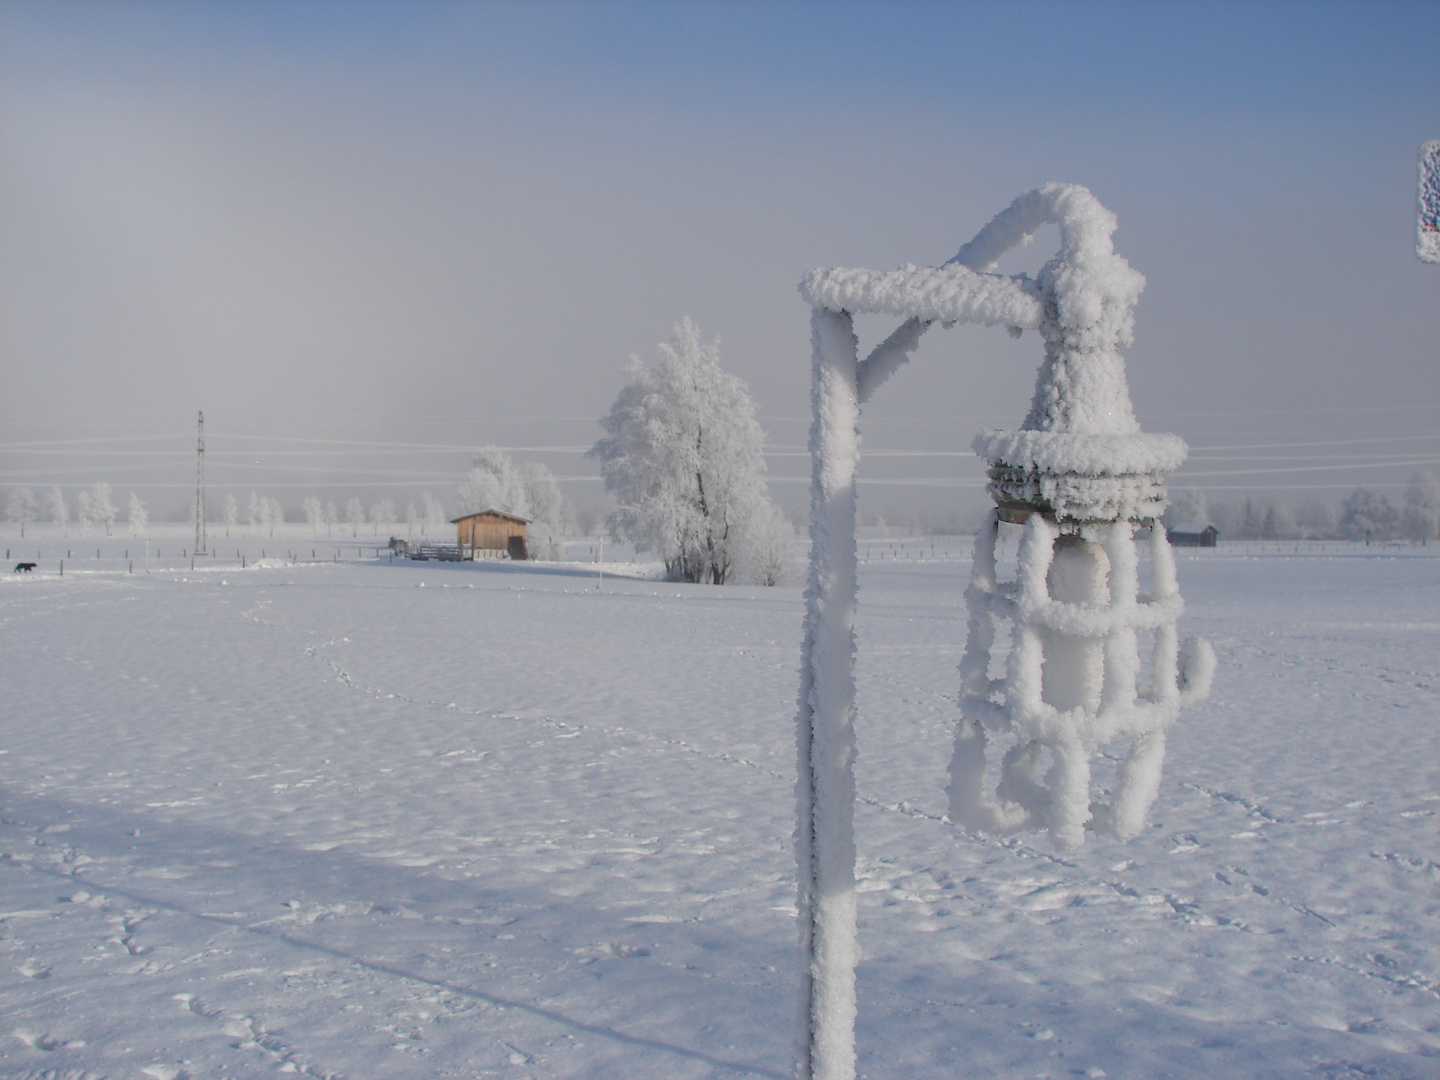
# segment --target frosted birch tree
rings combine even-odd
[[[478,452],[467,476],[458,489],[458,517],[491,509],[526,517],[523,490],[512,461],[504,452],[495,447],[485,447]]]
[[[111,528],[118,515],[118,508],[113,504],[110,485],[104,481],[100,481],[91,486],[91,511],[92,519],[98,524],[103,524],[108,537],[111,533]]]
[[[780,508],[768,501],[754,516],[748,524],[743,560],[743,569],[746,577],[760,585],[773,586],[787,583],[793,575],[797,553],[795,544],[796,534],[794,526]]]
[[[269,536],[273,537],[276,525],[285,522],[283,507],[277,499],[267,496],[262,499],[260,510],[262,524],[268,527]]]
[[[302,505],[307,523],[312,527],[312,535],[318,537],[318,528],[323,523],[324,517],[323,505],[317,496],[307,496]]]
[[[1405,506],[1402,519],[1406,537],[1426,545],[1440,534],[1440,477],[1433,472],[1426,471],[1415,475],[1407,488]]]
[[[62,526],[69,520],[70,512],[61,488],[57,486],[52,488],[47,497],[47,507],[51,521]]]
[[[374,535],[378,537],[382,525],[388,529],[396,521],[396,513],[393,501],[387,498],[376,501],[370,506],[368,514],[369,520],[374,529]]]
[[[12,490],[7,500],[6,509],[6,516],[9,521],[20,524],[22,537],[25,523],[36,520],[38,507],[36,498],[31,488],[22,486]]]
[[[132,531],[132,535],[138,537],[144,535],[148,526],[148,510],[145,502],[138,497],[136,493],[130,492],[129,497],[127,519]]]
[[[223,509],[223,516],[227,537],[231,536],[229,531],[238,523],[238,505],[233,494],[227,493],[224,500]]]
[[[1245,499],[1241,529],[1239,534],[1242,539],[1257,539],[1264,538],[1264,513],[1252,498]]]
[[[362,502],[357,498],[352,498],[347,501],[345,512],[345,521],[352,526],[352,537],[358,536],[358,527],[365,522],[365,512]]]
[[[769,504],[764,476],[763,433],[755,417],[755,406],[741,380],[720,369],[718,341],[702,342],[697,325],[687,317],[675,325],[672,339],[660,346],[660,363],[647,367],[636,356],[625,370],[627,382],[601,424],[607,434],[588,453],[599,461],[606,488],[618,504],[608,520],[612,534],[662,559],[672,579],[725,584],[742,567],[752,524]]]
[[[520,515],[531,518],[531,523],[527,529],[527,546],[530,559],[553,561],[563,558],[563,535],[565,531],[566,505],[558,484],[549,468],[534,462],[520,465],[520,481],[529,513]]]
[[[427,535],[431,529],[439,531],[448,523],[443,504],[427,490],[422,492],[421,503],[421,511],[422,535]]]
[[[95,520],[93,500],[90,492],[82,489],[76,494],[76,507],[75,518],[79,532],[83,536],[87,527]]]

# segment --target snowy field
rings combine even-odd
[[[11,1077],[468,1077],[646,1080],[787,1076],[796,1014],[792,733],[802,610],[798,588],[676,586],[570,565],[387,563],[370,540],[218,539],[192,571],[181,533],[152,545],[148,575],[135,539],[7,539],[12,559],[43,557],[35,574],[0,576],[0,693],[0,1074]],[[1179,551],[1185,632],[1208,635],[1222,664],[1211,700],[1181,715],[1150,829],[1128,846],[1092,839],[1078,855],[1057,856],[1043,837],[997,842],[963,836],[940,818],[964,622],[965,543],[869,544],[861,574],[859,832],[861,882],[860,1073],[870,1078],[1440,1077],[1440,562],[1433,547]]]

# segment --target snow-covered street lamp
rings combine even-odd
[[[1204,641],[1178,646],[1175,624],[1181,610],[1170,549],[1157,520],[1165,505],[1165,476],[1182,462],[1187,448],[1177,436],[1141,434],[1131,406],[1120,347],[1129,343],[1142,279],[1112,247],[1115,218],[1083,186],[1052,183],[1020,196],[944,266],[881,272],[847,269],[816,270],[799,287],[812,309],[813,378],[811,555],[797,731],[799,912],[804,955],[802,1032],[797,1073],[804,1080],[847,1080],[854,1076],[856,925],[853,835],[855,549],[859,409],[909,356],[930,324],[969,322],[1039,330],[1046,349],[1029,415],[1019,430],[984,432],[974,447],[990,463],[991,491],[997,505],[977,539],[969,604],[969,639],[962,667],[961,707],[949,788],[952,820],[971,830],[999,833],[1044,827],[1062,849],[1079,845],[1087,827],[1125,839],[1137,833],[1158,787],[1165,731],[1183,705],[1206,694],[1215,659]],[[1061,250],[1034,278],[989,273],[1004,254],[1049,222],[1060,227]],[[1092,797],[1090,758],[1101,746],[1121,736],[1133,740],[1108,803]],[[890,314],[906,321],[862,362],[853,328],[855,314]],[[996,575],[995,545],[1002,521],[1022,526],[1017,579],[1003,584]],[[993,789],[987,783],[987,743],[995,735],[1012,738]],[[1141,592],[1136,531],[1149,529],[1150,590]],[[1142,687],[1141,634],[1153,634],[1149,685]],[[1009,636],[1002,674],[992,678],[997,642]]]

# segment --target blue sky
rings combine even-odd
[[[1404,481],[1440,444],[1440,270],[1412,255],[1416,148],[1440,133],[1440,5],[1389,3],[664,4],[10,3],[0,9],[0,348],[6,370],[0,483],[150,485],[161,503],[170,466],[123,457],[51,460],[25,444],[82,437],[181,434],[202,407],[233,457],[228,478],[293,499],[346,480],[304,443],[264,443],[299,464],[284,474],[244,461],[244,436],[571,447],[593,441],[630,353],[649,355],[681,315],[722,336],[725,361],[751,384],[777,451],[772,470],[800,476],[808,379],[806,313],[793,288],[810,266],[941,262],[1018,192],[1054,178],[1085,183],[1120,216],[1117,246],[1148,279],[1129,365],[1137,409],[1147,429],[1178,431],[1197,447],[1193,482],[1244,496],[1338,498],[1350,482]],[[955,457],[979,427],[1019,422],[1039,358],[1035,344],[962,328],[937,336],[867,413],[867,446],[935,454],[874,465],[874,479],[977,479],[979,470]],[[974,489],[877,487],[867,497],[979,498]],[[1201,448],[1295,443],[1332,439],[1307,462],[1294,450],[1201,452]],[[410,487],[464,466],[461,452],[416,466]],[[1006,270],[1035,269],[1054,248],[1044,235]],[[540,455],[567,476],[591,471],[577,454]]]

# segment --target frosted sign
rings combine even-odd
[[[1419,160],[1418,205],[1416,253],[1424,261],[1440,264],[1440,140],[1426,142],[1421,148]]]
[[[969,638],[961,670],[961,706],[949,782],[951,820],[968,829],[997,834],[1040,828],[1063,850],[1082,844],[1086,829],[1124,839],[1137,834],[1158,788],[1166,731],[1183,705],[1205,696],[1215,664],[1205,642],[1178,643],[1176,622],[1182,611],[1170,549],[1157,520],[1166,503],[1165,477],[1183,461],[1187,448],[1177,436],[1141,433],[1131,405],[1120,348],[1132,340],[1133,311],[1144,281],[1112,247],[1115,217],[1083,186],[1053,183],[1021,195],[941,268],[814,270],[801,281],[800,292],[812,308],[811,551],[797,737],[799,770],[797,844],[805,1016],[798,1075],[807,1080],[849,1080],[854,1074],[856,923],[853,835],[856,563],[854,542],[860,408],[909,357],[931,324],[973,323],[1039,332],[1045,351],[1028,415],[1018,430],[983,432],[973,446],[988,462],[995,508],[978,537],[968,599]],[[1001,256],[1052,222],[1060,229],[1061,249],[1034,278],[991,273]],[[906,320],[862,361],[852,321],[856,314],[889,314]],[[1123,738],[1130,741],[1108,799],[1093,789],[1090,762],[1100,748]],[[1003,526],[1020,530],[1017,577],[1004,582],[996,575],[996,541]],[[1137,534],[1144,531],[1151,571],[1142,590]],[[1008,744],[997,762],[988,753],[995,738]]]

